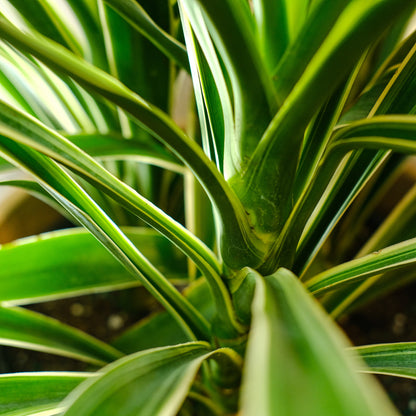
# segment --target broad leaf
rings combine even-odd
[[[295,276],[285,269],[279,269],[275,274],[264,278],[258,276],[252,314],[252,328],[249,336],[245,372],[241,396],[241,414],[245,416],[260,415],[265,416],[281,414],[287,416],[296,416],[304,414],[320,416],[325,415],[393,415],[397,414],[374,380],[357,373],[358,357],[345,352],[344,348],[348,343],[340,331],[301,285]]]
[[[0,301],[9,305],[31,303],[89,293],[119,289],[140,284],[92,235],[81,229],[71,229],[43,234],[36,237],[22,239],[0,247]],[[175,281],[181,282],[186,274],[187,267],[185,257],[171,246],[167,240],[152,230],[143,228],[130,228],[125,230],[126,234],[147,258],[163,273]]]
[[[203,360],[211,354],[207,343],[190,343],[180,345],[144,351],[123,358],[104,368],[102,375],[95,379],[86,381],[68,397],[62,405],[69,407],[64,416],[93,416],[97,415],[106,416],[133,416],[176,415],[187,394],[190,387]]]

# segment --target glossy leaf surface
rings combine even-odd
[[[76,415],[131,416],[139,414],[144,416],[165,415],[175,415],[179,409],[202,361],[209,355],[208,345],[203,343],[191,343],[150,350],[128,356],[103,369],[102,375],[97,378],[83,384],[63,403],[70,407],[64,414],[68,416]]]
[[[284,269],[279,269],[275,274],[264,278],[258,276],[252,312],[252,328],[249,336],[246,368],[241,398],[242,406],[241,412],[244,416],[284,414],[288,416],[306,414],[319,416],[333,414],[349,416],[357,414],[376,415],[392,415],[396,413],[373,379],[361,377],[355,370],[358,364],[357,357],[347,354],[344,349],[348,344],[340,331],[302,286],[294,275]]]
[[[45,234],[32,238],[23,239],[0,247],[0,301],[10,304],[22,304],[97,292],[138,285],[138,281],[117,262],[111,254],[91,235],[84,230],[76,229],[70,229]],[[158,266],[159,270],[172,278],[182,280],[186,274],[186,262],[184,256],[170,245],[168,241],[150,229],[126,229],[126,233],[146,257],[151,259],[152,263]]]

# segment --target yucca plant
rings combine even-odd
[[[4,180],[1,185],[20,187],[55,207],[77,227],[5,244],[0,251],[0,343],[76,358],[89,364],[85,372],[44,372],[0,375],[0,415],[130,416],[181,415],[389,415],[398,413],[370,372],[416,378],[416,343],[403,343],[352,347],[334,320],[376,295],[412,278],[416,259],[415,219],[416,193],[412,188],[367,241],[357,243],[355,238],[385,195],[385,190],[408,153],[416,152],[416,34],[408,28],[416,4],[410,0],[4,0],[0,2],[0,150],[2,171],[16,168],[29,174],[25,180]],[[109,292],[140,285],[164,307],[125,331],[110,344],[21,305],[98,292]]]

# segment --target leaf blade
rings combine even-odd
[[[89,373],[72,373],[46,372],[44,373],[27,373],[5,374],[0,375],[0,414],[27,415],[26,411],[30,409],[37,410],[45,410],[59,406],[59,402],[72,390],[84,380],[92,375]]]
[[[129,416],[137,415],[150,416],[157,414],[175,415],[183,401],[201,363],[209,354],[208,344],[203,343],[191,343],[150,350],[131,355],[112,364],[105,368],[102,376],[92,382],[85,383],[67,399],[66,404],[69,408],[63,415],[72,416],[81,414],[85,416],[92,415],[114,416],[118,415]]]
[[[0,344],[36,350],[48,353],[52,353],[77,359],[97,365],[102,365],[120,358],[122,354],[114,348],[107,344],[92,337],[81,331],[66,325],[60,322],[37,313],[21,308],[8,308],[0,307]]]
[[[416,367],[415,363],[416,355],[416,343],[412,342],[404,342],[402,343],[382,344],[363,346],[354,348],[354,350],[362,356],[369,368],[362,370],[373,373],[403,377],[412,379],[416,379]]]
[[[246,370],[242,394],[242,416],[249,416],[261,414],[265,416],[280,414],[291,416],[303,414],[316,415],[343,415],[364,414],[368,415],[397,414],[372,379],[361,378],[356,372],[356,357],[347,355],[344,350],[346,341],[338,329],[313,299],[308,294],[293,274],[284,269],[279,269],[275,274],[264,278],[258,276],[255,297],[253,304],[253,321],[248,345]]]

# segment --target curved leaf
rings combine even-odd
[[[187,394],[201,364],[210,354],[209,345],[204,343],[191,343],[144,351],[123,358],[104,368],[102,375],[95,379],[86,381],[68,397],[62,405],[69,407],[63,415],[68,416],[93,416],[97,415],[106,416],[133,416],[176,415]]]
[[[218,260],[208,247],[178,222],[156,207],[130,187],[118,179],[90,157],[61,136],[25,115],[0,102],[0,121],[0,131],[12,139],[34,148],[39,151],[63,163],[83,176],[93,184],[107,193],[164,235],[180,248],[197,266],[208,280],[213,291],[219,314],[219,318],[223,323],[224,331],[243,332],[233,314],[230,297],[226,287],[220,276],[220,266]]]
[[[56,320],[22,308],[8,308],[0,307],[0,344],[5,345],[36,350],[48,353],[52,353],[77,359],[100,366],[120,358],[123,354],[112,347],[88,335],[81,331],[66,325]]]
[[[243,169],[247,159],[251,155],[271,118],[276,105],[272,83],[261,55],[257,47],[257,42],[254,19],[245,0],[200,0],[196,1],[182,0],[189,9],[202,8],[210,33],[224,63],[232,86],[233,92],[236,129],[236,146],[239,152],[238,159],[243,162]],[[196,26],[195,32],[199,31]]]
[[[200,146],[181,131],[165,113],[153,106],[131,91],[116,79],[81,60],[64,48],[37,34],[22,32],[0,17],[0,32],[2,37],[14,45],[32,54],[50,66],[72,77],[90,90],[99,94],[132,115],[146,129],[154,133],[162,142],[167,144],[174,153],[190,167],[216,206],[224,229],[224,241],[227,246],[222,253],[223,257],[231,268],[236,264],[235,258],[244,256],[245,260],[252,265],[258,264],[260,256],[257,239],[253,234],[245,212],[238,199],[216,167],[206,156]]]
[[[93,133],[88,134],[65,135],[65,137],[85,152],[90,155],[101,160],[133,160],[138,162],[151,164],[183,174],[185,169],[182,165],[176,158],[162,147],[149,143],[126,139],[114,133],[104,134]]]
[[[24,304],[85,294],[124,288],[140,284],[91,234],[82,229],[70,229],[47,233],[39,236],[27,238],[4,245],[0,247],[0,302],[10,304]],[[180,281],[185,278],[187,269],[186,258],[171,245],[166,239],[150,229],[141,228],[124,228],[125,233],[128,237],[149,260],[163,273],[172,280]]]
[[[279,269],[275,274],[264,278],[258,275],[252,313],[252,328],[249,336],[246,363],[246,367],[241,396],[241,415],[246,416],[272,416],[276,415],[295,416],[306,414],[313,416],[332,415],[393,415],[397,414],[374,380],[357,373],[358,357],[345,351],[346,339],[317,303],[307,292],[295,276],[285,269]]]
[[[209,332],[207,324],[197,311],[188,303],[179,292],[140,252],[79,185],[56,163],[32,149],[3,137],[0,143],[0,148],[3,156],[25,170],[35,177],[52,197],[68,211],[76,220],[90,231],[137,279],[141,281],[148,291],[171,312],[192,338],[192,332],[200,333],[204,340]]]
[[[257,213],[257,218],[252,219],[259,231],[267,233],[278,233],[292,210],[292,195],[294,179],[305,130],[314,115],[356,64],[369,45],[385,30],[385,26],[405,13],[411,5],[405,0],[388,0],[369,3],[355,0],[350,2],[315,55],[279,111],[269,125],[250,160],[242,181],[241,189],[237,191],[247,211]]]
[[[286,51],[280,62],[276,62],[273,68],[275,83],[277,94],[280,104],[283,103],[310,63],[314,55],[321,46],[330,32],[339,16],[344,10],[350,0],[321,0],[315,2],[313,9],[306,18],[304,13],[299,14],[300,19],[305,18],[304,25],[300,25],[300,32],[297,37],[291,36],[291,42],[287,42]],[[255,3],[263,3],[267,4],[269,9],[278,4],[286,3],[287,8],[296,3],[289,0],[280,0],[279,2],[267,0],[256,0]],[[279,27],[285,25],[277,25],[275,21],[270,21],[269,27],[282,31]],[[285,36],[269,40],[269,43],[278,43],[274,39],[285,41]],[[271,15],[265,16],[267,28],[267,20],[271,19]],[[285,7],[279,6],[283,9],[280,13],[285,14]],[[264,24],[262,20],[262,28]]]
[[[363,257],[338,265],[315,276],[306,282],[306,286],[310,291],[316,295],[324,293],[343,286],[343,285],[363,280],[369,277],[394,269],[411,264],[416,263],[416,238],[382,249]]]

